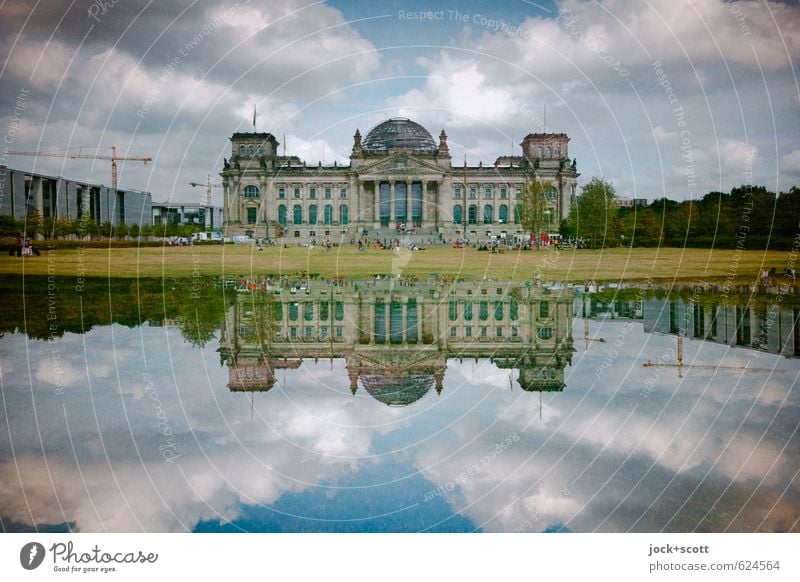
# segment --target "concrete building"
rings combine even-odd
[[[219,207],[208,207],[203,204],[195,203],[171,202],[152,204],[152,222],[154,226],[167,224],[188,225],[198,226],[208,230],[221,230],[223,226],[223,209]]]
[[[225,159],[221,174],[224,188],[225,229],[227,235],[248,234],[254,237],[285,238],[287,242],[317,240],[350,241],[360,237],[385,238],[413,229],[415,236],[484,238],[489,235],[508,236],[523,233],[519,222],[518,197],[529,182],[540,179],[547,182],[548,215],[551,219],[550,232],[555,231],[575,200],[577,173],[575,161],[568,158],[568,135],[561,133],[528,134],[521,143],[521,156],[499,156],[492,165],[456,166],[452,164],[446,133],[442,129],[437,143],[425,128],[409,119],[393,118],[378,124],[363,138],[356,129],[349,165],[310,166],[295,156],[279,156],[277,139],[271,133],[235,133],[231,138],[231,159]]]
[[[297,368],[304,358],[345,358],[351,392],[362,388],[387,405],[409,405],[425,395],[432,387],[441,393],[448,358],[491,358],[498,367],[511,370],[516,383],[527,391],[559,391],[565,389],[564,370],[572,356],[572,291],[549,294],[522,286],[508,289],[506,284],[459,282],[443,286],[420,284],[405,287],[390,279],[340,287],[311,283],[308,288],[295,291],[288,288],[242,293],[228,310],[220,341],[221,362],[228,367],[230,391],[265,391],[274,387],[276,370]]]
[[[12,216],[18,220],[24,218],[30,209],[37,208],[42,218],[64,218],[77,219],[87,214],[98,224],[110,221],[112,225],[125,224],[150,224],[152,217],[151,193],[132,190],[113,189],[106,186],[71,180],[58,176],[46,176],[0,166],[0,215]]]
[[[644,331],[672,334],[735,346],[743,346],[789,357],[800,357],[800,310],[796,307],[785,306],[778,303],[745,303],[740,305],[708,302],[687,302],[681,299],[647,299],[644,304]]]
[[[646,198],[615,197],[612,202],[615,207],[618,208],[646,207],[648,203]]]

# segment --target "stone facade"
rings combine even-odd
[[[438,241],[459,238],[509,237],[524,234],[518,222],[517,197],[530,181],[538,179],[549,183],[546,192],[551,220],[550,232],[555,232],[575,201],[577,173],[575,161],[568,158],[568,137],[562,133],[530,134],[521,142],[522,156],[500,156],[493,165],[453,166],[445,132],[440,133],[438,144],[422,126],[405,118],[394,118],[378,124],[363,140],[356,129],[349,165],[310,166],[295,156],[278,156],[278,142],[271,133],[235,133],[231,138],[231,158],[225,160],[223,172],[225,228],[227,236],[247,234],[256,238],[283,239],[287,243],[313,241],[352,242],[359,238],[395,238],[400,225]]]
[[[448,358],[491,358],[500,369],[509,369],[514,380],[526,391],[560,391],[565,387],[564,368],[572,360],[572,291],[548,293],[541,289],[516,286],[510,289],[507,283],[463,282],[441,285],[418,284],[400,287],[395,279],[354,283],[342,287],[313,282],[303,289],[270,288],[239,295],[226,314],[226,323],[220,338],[220,356],[228,371],[230,391],[267,391],[275,385],[275,369],[296,369],[303,358],[345,358],[351,392],[361,387],[380,400],[395,405],[412,403],[432,387],[441,392]]]

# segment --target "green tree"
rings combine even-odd
[[[13,216],[3,215],[5,216],[0,216],[0,236],[11,237],[15,236],[17,232],[21,230],[21,226],[17,220],[15,220]]]
[[[140,229],[139,227],[136,223],[132,223],[129,228],[129,232],[130,236],[134,238],[138,238],[140,235]]]
[[[100,236],[108,238],[112,236],[113,227],[111,221],[106,221],[100,224]]]
[[[151,224],[145,224],[141,226],[139,234],[143,237],[148,237],[153,236],[154,228]]]
[[[130,230],[127,224],[121,223],[113,227],[113,232],[114,236],[121,240],[125,238],[129,234]]]
[[[579,237],[584,239],[592,248],[611,246],[617,246],[619,242],[620,227],[617,210],[613,203],[615,191],[611,183],[596,177],[582,187],[580,197],[577,204],[572,207],[569,218],[569,230]]]
[[[658,246],[662,240],[661,227],[658,216],[651,208],[639,209],[638,208],[631,212],[627,212],[625,216],[621,218],[622,234],[626,243],[639,247],[649,247]]]
[[[538,244],[542,230],[547,226],[547,199],[545,195],[545,191],[549,184],[538,180],[533,180],[522,192],[518,200],[519,208],[519,221],[525,231],[533,235]]]
[[[54,232],[55,236],[59,237],[63,237],[73,233],[72,232],[73,222],[71,218],[67,217],[61,217],[55,221],[54,228]]]
[[[30,208],[25,219],[24,228],[26,236],[34,236],[40,232],[42,228],[43,222],[41,215],[37,208]]]

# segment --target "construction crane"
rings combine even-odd
[[[204,216],[205,222],[205,227],[209,228],[211,224],[210,220],[212,211],[212,188],[222,188],[223,184],[216,184],[211,182],[211,175],[207,175],[207,181],[204,183],[194,182],[190,182],[190,186],[195,187],[206,187],[206,192],[205,205],[207,209]]]
[[[146,163],[152,161],[152,157],[132,156],[118,156],[116,150],[116,146],[111,146],[112,153],[111,156],[78,153],[74,154],[67,152],[20,151],[9,151],[8,154],[13,155],[43,157],[50,157],[74,159],[111,160],[111,174],[112,188],[116,190],[118,185],[117,176],[117,161],[140,161]]]
[[[679,377],[683,379],[683,368],[714,370],[729,370],[743,372],[771,372],[782,373],[787,371],[783,369],[765,368],[761,368],[745,366],[730,366],[695,364],[683,364],[683,336],[677,335],[677,352],[676,363],[654,363],[649,360],[641,365],[644,367],[666,367],[677,368]]]
[[[589,329],[589,322],[588,318],[584,318],[584,334],[585,350],[589,351],[588,350],[590,340],[591,341],[595,341],[603,343],[606,341],[603,337],[597,338],[590,338]]]

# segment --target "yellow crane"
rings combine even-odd
[[[211,175],[207,175],[207,181],[204,183],[190,181],[190,186],[195,187],[205,187],[206,189],[205,205],[207,209],[205,216],[205,225],[208,229],[211,223],[210,221],[212,210],[212,188],[223,188],[222,184],[211,183]]]
[[[727,366],[703,364],[683,364],[683,337],[679,335],[677,338],[677,350],[676,363],[654,363],[649,360],[641,365],[644,367],[666,367],[677,368],[679,377],[683,378],[683,368],[714,370],[730,370],[742,372],[771,372],[782,373],[787,370],[782,369],[764,368],[745,366]]]
[[[110,156],[93,154],[74,153],[53,151],[54,152],[38,151],[9,151],[8,154],[21,156],[50,157],[74,159],[111,160],[111,174],[112,188],[117,189],[117,161],[140,161],[146,163],[152,161],[151,157],[121,155],[117,155],[116,146],[111,146],[112,152]]]

